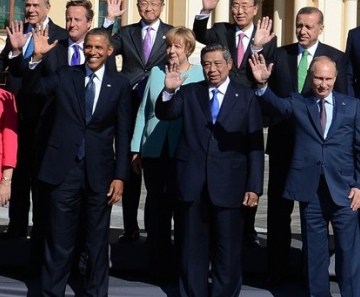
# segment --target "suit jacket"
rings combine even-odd
[[[352,97],[335,92],[332,93],[335,101],[333,119],[326,138],[324,140],[320,123],[319,108],[315,96],[311,93],[303,95],[295,93],[284,100],[278,97],[268,88],[261,98],[261,102],[272,115],[287,117],[290,121],[295,139],[295,143],[283,197],[304,202],[308,202],[316,197],[320,175],[324,174],[333,201],[340,206],[349,206],[351,201],[348,197],[351,187],[360,188],[360,108],[359,101]]]
[[[206,188],[213,204],[220,207],[241,207],[245,191],[262,193],[264,164],[262,123],[261,112],[258,102],[252,90],[236,83],[231,81],[226,92],[216,123],[212,124],[209,95],[208,84],[204,81],[199,83],[193,83],[180,87],[170,101],[163,102],[161,94],[157,100],[155,110],[157,117],[162,120],[170,120],[182,117],[183,121],[180,140],[175,154],[177,186],[177,195],[179,199],[186,201],[193,201],[199,197]]]
[[[347,74],[348,88],[349,95],[354,96],[360,99],[360,79],[359,81],[360,75],[360,26],[349,31],[348,34],[346,49],[347,70]]]
[[[248,60],[252,54],[250,46],[255,35],[256,30],[256,26],[255,26],[252,37],[241,64],[239,68],[237,66],[237,49],[235,37],[236,35],[236,24],[232,24],[224,22],[214,24],[212,28],[207,29],[208,18],[201,20],[194,19],[193,30],[196,36],[196,40],[204,44],[219,43],[227,47],[229,50],[234,61],[233,66],[230,72],[230,77],[237,82],[249,87],[255,87],[256,82],[253,76],[251,68],[248,62]],[[277,45],[276,37],[266,44],[261,52],[267,60],[273,60],[273,56]]]
[[[17,156],[17,148],[18,144],[17,139],[17,112],[14,95],[0,88],[0,153],[0,168],[6,166],[14,168],[16,166]],[[2,170],[0,170],[0,178],[2,178]]]
[[[146,86],[144,95],[137,114],[134,132],[131,144],[131,152],[140,152],[142,157],[159,158],[162,153],[165,141],[167,141],[169,150],[169,156],[173,157],[177,146],[181,130],[181,119],[170,121],[160,121],[155,115],[155,102],[164,87],[163,82],[165,78],[165,66],[156,67],[152,69]],[[200,81],[204,80],[203,68],[199,65],[195,65],[190,69],[182,73],[182,76],[187,75],[189,76],[183,84]]]
[[[297,92],[297,70],[298,42],[278,48],[275,52],[273,72],[269,80],[269,84],[275,94],[280,97],[284,98],[289,96],[293,92]],[[293,133],[289,124],[287,121],[276,121],[269,127],[267,143],[267,153],[271,154],[275,154],[281,157],[291,155],[293,146]],[[337,66],[338,73],[334,88],[335,91],[345,94],[347,94],[346,70],[346,63],[344,53],[328,45],[319,42],[318,46],[315,52],[315,57],[320,56],[327,56],[334,60]],[[303,94],[308,93],[311,89],[311,79],[307,76],[302,92]],[[266,115],[266,110],[264,112]]]
[[[148,75],[152,67],[159,65],[166,64],[167,60],[166,53],[165,35],[173,26],[166,24],[161,21],[148,61],[145,63],[143,56],[142,43],[142,26],[141,21],[139,23],[131,24],[126,26],[120,27],[116,34],[112,35],[112,42],[115,49],[113,55],[112,54],[113,65],[115,65],[114,56],[121,54],[123,58],[122,72],[130,81],[131,86],[133,86],[143,78]]]
[[[106,191],[112,179],[126,180],[129,172],[129,148],[131,133],[130,112],[131,106],[129,81],[119,73],[106,69],[104,75],[97,105],[90,122],[86,125],[85,114],[85,65],[60,67],[52,76],[40,78],[41,64],[34,71],[28,70],[25,77],[27,85],[27,91],[45,96],[54,95],[56,102],[56,113],[53,127],[40,168],[39,177],[42,181],[55,185],[60,184],[74,164],[79,147],[85,134],[86,168],[86,173],[91,188],[96,192]]]
[[[19,113],[22,119],[30,119],[36,121],[42,109],[43,103],[40,99],[34,103],[29,100],[29,95],[22,88],[22,77],[28,66],[29,58],[25,60],[22,54],[12,59],[8,59],[8,55],[12,48],[8,38],[5,47],[0,55],[0,70],[2,71],[9,67],[6,89],[13,93],[15,95]],[[51,50],[44,58],[44,66],[42,69],[44,76],[48,75],[53,72],[61,65],[55,54],[55,50]],[[64,29],[56,25],[49,18],[49,43],[62,39],[67,38],[67,31]]]

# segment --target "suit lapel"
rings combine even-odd
[[[293,89],[296,90],[298,89],[298,78],[297,74],[298,70],[298,64],[297,60],[298,52],[298,45],[296,42],[293,47],[290,51],[288,55],[288,62],[289,68],[291,73],[290,74],[291,80],[292,78]]]
[[[208,84],[204,81],[200,84],[200,86],[196,92],[196,98],[198,98],[200,106],[201,109],[206,119],[206,122],[208,122],[212,123],[212,117],[210,107],[209,88]]]
[[[72,69],[73,73],[73,83],[76,96],[77,97],[81,115],[84,121],[84,123],[86,123],[85,116],[85,68],[84,64],[79,66],[73,66],[69,69]],[[82,75],[79,75],[78,72],[82,72]],[[81,71],[78,70],[80,69]]]
[[[312,95],[313,96],[308,96],[304,98],[306,104],[309,112],[310,118],[313,123],[314,126],[321,137],[323,137],[323,134],[320,119],[319,108],[317,104],[317,98]]]
[[[228,43],[228,48],[230,52],[231,56],[231,57],[235,57],[233,65],[237,70],[237,55],[236,38],[236,26],[234,23],[233,26],[232,25],[231,30],[229,30],[225,33],[227,34],[226,39]]]
[[[147,64],[151,63],[151,61],[155,55],[156,56],[158,54],[161,47],[164,44],[165,40],[166,31],[162,22],[160,20],[160,25],[156,34],[156,37],[153,45],[152,48]]]
[[[131,28],[130,36],[132,40],[133,44],[135,48],[138,53],[138,56],[142,58],[141,59],[143,63],[144,66],[145,64],[143,55],[142,44],[142,29],[140,21],[135,27]]]
[[[113,83],[112,85],[113,80],[111,76],[105,68],[105,70],[98,99],[93,115],[88,124],[91,124],[92,121],[102,113],[107,104],[106,105],[107,98],[110,98],[110,93],[112,89],[113,85]]]
[[[327,137],[328,138],[330,138],[340,126],[346,113],[346,104],[343,99],[343,97],[341,94],[333,92],[333,96],[334,102],[333,119],[328,132]]]
[[[230,83],[225,94],[224,93],[224,98],[221,106],[217,121],[221,121],[220,122],[225,119],[232,110],[235,103],[236,104],[237,103],[240,97],[239,98],[239,93],[236,92],[232,84],[232,82],[230,82]]]

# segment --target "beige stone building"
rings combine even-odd
[[[301,7],[308,6],[314,6],[323,11],[325,19],[324,21],[325,29],[323,33],[320,37],[321,41],[344,51],[345,48],[348,30],[355,27],[359,24],[358,15],[359,5],[357,0],[259,0],[259,10],[258,17],[265,16],[271,16],[274,21],[274,30],[278,38],[278,46],[294,42],[296,39],[294,33],[294,16]],[[174,25],[184,25],[191,28],[194,17],[200,10],[202,6],[202,0],[165,0],[165,5],[161,20]],[[9,19],[23,19],[23,0],[1,0],[0,9],[0,49],[3,47],[6,37],[5,27],[8,23]],[[50,16],[54,22],[62,26],[65,26],[65,8],[66,0],[50,0],[52,7],[50,12]],[[128,9],[120,22],[123,25],[139,21],[139,18],[136,6],[136,0],[123,0],[123,7]],[[231,21],[231,15],[229,15],[229,0],[220,0],[220,1],[212,17],[212,22],[223,21]],[[98,26],[102,24],[103,18],[106,12],[106,0],[91,0],[93,4],[96,16],[93,22],[93,26]],[[197,49],[192,58],[197,59],[198,53],[202,45],[199,43]]]

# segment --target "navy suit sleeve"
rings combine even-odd
[[[290,104],[291,97],[285,98],[281,98],[275,95],[272,90],[268,87],[263,95],[258,97],[260,101],[261,107],[264,113],[268,115],[273,118],[280,118],[285,119],[290,117],[292,112],[291,109],[291,102]]]
[[[354,87],[354,81],[355,83],[354,74],[353,63],[351,62],[355,59],[353,51],[353,44],[352,35],[351,31],[349,31],[347,41],[345,54],[347,63],[346,74],[348,90],[348,94],[351,96],[355,96]]]
[[[182,112],[183,98],[182,93],[180,88],[172,97],[169,101],[163,101],[162,98],[162,92],[161,92],[156,101],[155,108],[155,113],[157,118],[161,120],[174,120],[182,116]]]

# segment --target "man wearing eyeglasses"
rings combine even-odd
[[[212,28],[207,29],[207,24],[211,13],[217,6],[219,0],[203,0],[203,7],[200,14],[196,15],[193,26],[193,30],[196,36],[197,41],[207,45],[213,43],[219,43],[229,48],[234,63],[230,71],[229,76],[236,82],[252,88],[256,85],[248,60],[253,52],[261,52],[270,62],[273,58],[273,55],[276,48],[276,38],[273,33],[269,34],[272,24],[272,21],[265,17],[262,22],[258,22],[257,26],[252,22],[258,11],[258,0],[231,0],[231,11],[234,23],[230,24],[225,22],[215,23]],[[245,210],[244,241],[245,245],[252,247],[260,245],[254,226],[257,207]]]
[[[112,37],[112,42],[114,46],[114,51],[113,56],[121,54],[123,59],[122,68],[121,73],[125,75],[130,81],[133,90],[132,95],[132,113],[134,123],[138,109],[150,70],[156,65],[167,63],[166,53],[165,34],[173,27],[161,21],[160,16],[165,5],[164,0],[138,0],[137,5],[138,11],[141,18],[140,22],[121,27]],[[139,239],[139,228],[137,220],[137,211],[139,204],[141,189],[141,176],[132,171],[129,183],[125,184],[124,192],[122,197],[124,228],[124,233],[119,238],[119,242],[130,242]],[[121,16],[125,11],[120,8],[122,0],[107,0],[107,15],[103,26],[107,28],[113,24],[116,18]]]

